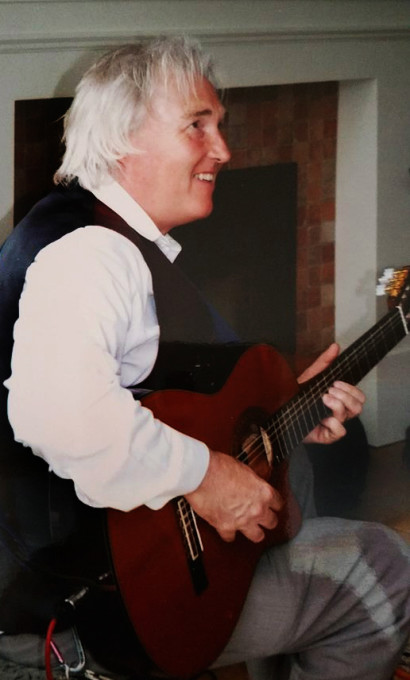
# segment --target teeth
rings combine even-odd
[[[195,175],[196,178],[202,181],[206,181],[210,182],[214,181],[214,177],[215,177],[213,173],[199,173]]]

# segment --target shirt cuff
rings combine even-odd
[[[178,486],[178,490],[170,495],[165,493],[157,496],[146,502],[147,507],[154,510],[158,510],[174,498],[194,491],[201,483],[207,471],[209,464],[210,453],[208,447],[204,443],[185,435],[184,438],[187,445],[184,452],[181,477]]]

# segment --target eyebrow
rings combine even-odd
[[[212,109],[207,108],[201,110],[188,112],[185,117],[188,118],[194,117],[198,117],[211,116],[213,113]],[[221,118],[224,118],[226,115],[226,111],[223,107],[221,110]]]
[[[212,113],[211,109],[205,109],[201,110],[192,112],[192,115],[197,116],[204,116],[211,115]]]

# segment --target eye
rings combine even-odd
[[[203,120],[198,118],[193,120],[188,127],[188,133],[192,138],[197,139],[201,139],[205,134],[205,128]]]

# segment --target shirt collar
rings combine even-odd
[[[173,262],[181,250],[180,244],[172,237],[168,234],[162,234],[158,228],[149,216],[143,209],[117,181],[113,180],[110,183],[102,185],[96,189],[91,189],[94,196],[124,219],[126,223],[142,236],[151,241],[155,242],[160,249],[169,260]]]

